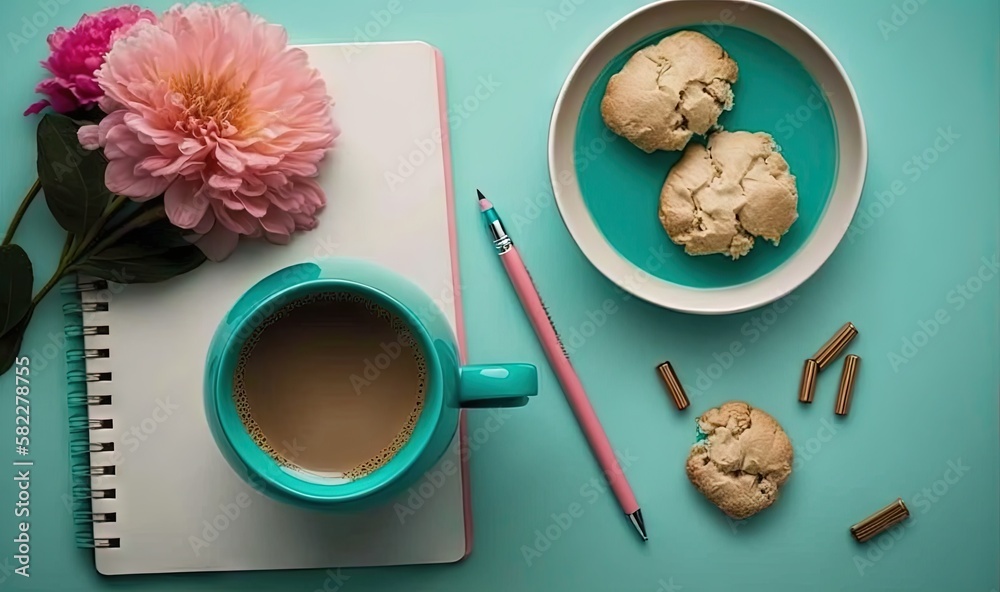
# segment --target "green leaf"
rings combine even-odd
[[[19,246],[15,244],[0,246],[0,336],[6,335],[9,331],[20,323],[31,306],[33,283],[33,272],[32,265],[25,251]]]
[[[14,363],[20,350],[24,335],[33,313],[33,308],[29,304],[29,309],[18,324],[0,338],[0,375],[4,374]]]
[[[37,132],[38,157],[37,168],[47,204],[57,222],[67,231],[83,236],[101,216],[113,196],[105,184],[105,173],[107,162],[100,150],[88,151],[81,146],[77,137],[78,125],[70,118],[55,114],[47,114],[40,121]]]
[[[117,242],[115,246],[134,244],[149,248],[171,248],[188,246],[192,243],[185,238],[185,234],[191,234],[191,230],[184,230],[174,225],[163,215],[129,232]],[[131,219],[135,220],[141,217],[150,216],[157,207],[149,202],[159,201],[158,208],[162,209],[162,200],[150,200],[137,209]]]
[[[199,248],[185,238],[185,234],[191,232],[172,225],[166,217],[161,200],[155,199],[144,203],[132,210],[128,218],[112,229],[107,229],[97,240],[99,251],[92,253],[82,262],[73,266],[78,271],[118,283],[153,283],[163,281],[195,269],[207,260]]]
[[[205,256],[195,245],[170,248],[155,248],[145,249],[137,244],[114,246],[75,266],[79,272],[117,283],[153,283],[163,281],[194,270],[207,260]]]
[[[93,241],[94,245],[106,243],[112,235],[119,237],[112,240],[115,247],[125,244],[138,244],[144,247],[159,247],[164,249],[188,245],[192,243],[184,237],[193,231],[177,228],[167,219],[162,198],[155,198],[145,202],[127,204],[118,215],[112,217]],[[121,237],[122,232],[127,233]]]

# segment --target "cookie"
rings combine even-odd
[[[732,401],[706,412],[698,419],[699,441],[693,446],[686,463],[686,473],[692,484],[711,502],[733,519],[745,519],[772,505],[778,496],[779,490],[792,472],[793,450],[789,439],[776,420],[768,414],[741,401]]]
[[[772,137],[766,133],[735,132],[719,131],[710,135],[707,146],[691,143],[668,175],[660,195],[659,220],[674,244],[683,245],[688,255],[726,254],[735,260],[749,252],[754,247],[754,237],[762,237],[776,245],[797,218],[797,190],[795,180]]]
[[[610,78],[601,103],[601,113],[607,127],[648,153],[658,150],[683,150],[694,133],[705,134],[716,125],[721,112],[733,108],[733,94],[730,85],[737,80],[738,66],[719,45],[704,35],[693,31],[681,31],[663,39],[657,44],[641,49],[629,59],[621,70]]]

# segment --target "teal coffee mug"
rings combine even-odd
[[[314,509],[355,511],[388,501],[415,483],[437,463],[457,434],[461,408],[520,407],[537,393],[537,370],[528,364],[461,365],[455,332],[433,300],[414,284],[390,271],[361,260],[337,259],[291,266],[266,277],[245,293],[219,325],[209,348],[205,379],[205,410],[214,438],[231,467],[252,486],[275,499]],[[371,459],[350,470],[329,470],[327,465],[353,456]],[[365,450],[386,434],[391,434],[373,457]],[[377,339],[390,322],[397,339]],[[308,317],[309,310],[324,311],[326,316]],[[281,446],[293,441],[291,455]],[[406,407],[402,419],[394,405]]]

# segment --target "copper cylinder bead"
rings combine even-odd
[[[823,345],[813,357],[817,362],[821,371],[830,364],[847,346],[857,335],[858,331],[852,322],[848,322],[840,328],[832,338]]]
[[[845,359],[835,406],[835,414],[842,416],[846,415],[849,409],[858,369],[860,361],[860,357],[851,353]]]
[[[851,527],[850,532],[859,543],[863,543],[871,539],[907,518],[910,514],[901,497],[897,500]]]
[[[689,400],[670,362],[666,361],[658,366],[657,368],[665,383],[668,391],[679,411],[689,407]]]
[[[803,403],[810,403],[813,401],[819,368],[818,362],[814,359],[807,359],[804,366],[800,385],[799,396],[799,401]]]

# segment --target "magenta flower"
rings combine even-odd
[[[186,7],[176,6],[165,13],[158,24],[140,24],[114,46],[96,77],[105,95],[99,103],[108,116],[98,125],[81,127],[78,138],[86,149],[102,147],[107,158],[106,185],[113,192],[142,202],[163,194],[166,213],[172,223],[200,237],[197,244],[209,257],[219,261],[233,251],[240,236],[261,237],[273,243],[285,244],[296,230],[310,230],[317,224],[316,213],[327,203],[324,193],[314,179],[319,165],[338,133],[331,116],[331,101],[320,73],[310,66],[304,50],[288,47],[286,30],[253,15],[237,3],[217,7],[196,3]]]
[[[47,99],[35,103],[26,110],[25,115],[36,114],[49,105],[58,113],[67,113],[96,104],[103,94],[96,80],[95,73],[103,64],[106,55],[116,40],[125,34],[139,21],[156,22],[156,15],[133,4],[101,11],[93,15],[84,15],[74,27],[68,30],[60,26],[47,38],[52,54],[41,64],[54,76],[39,83],[36,88],[36,92],[47,95]]]

